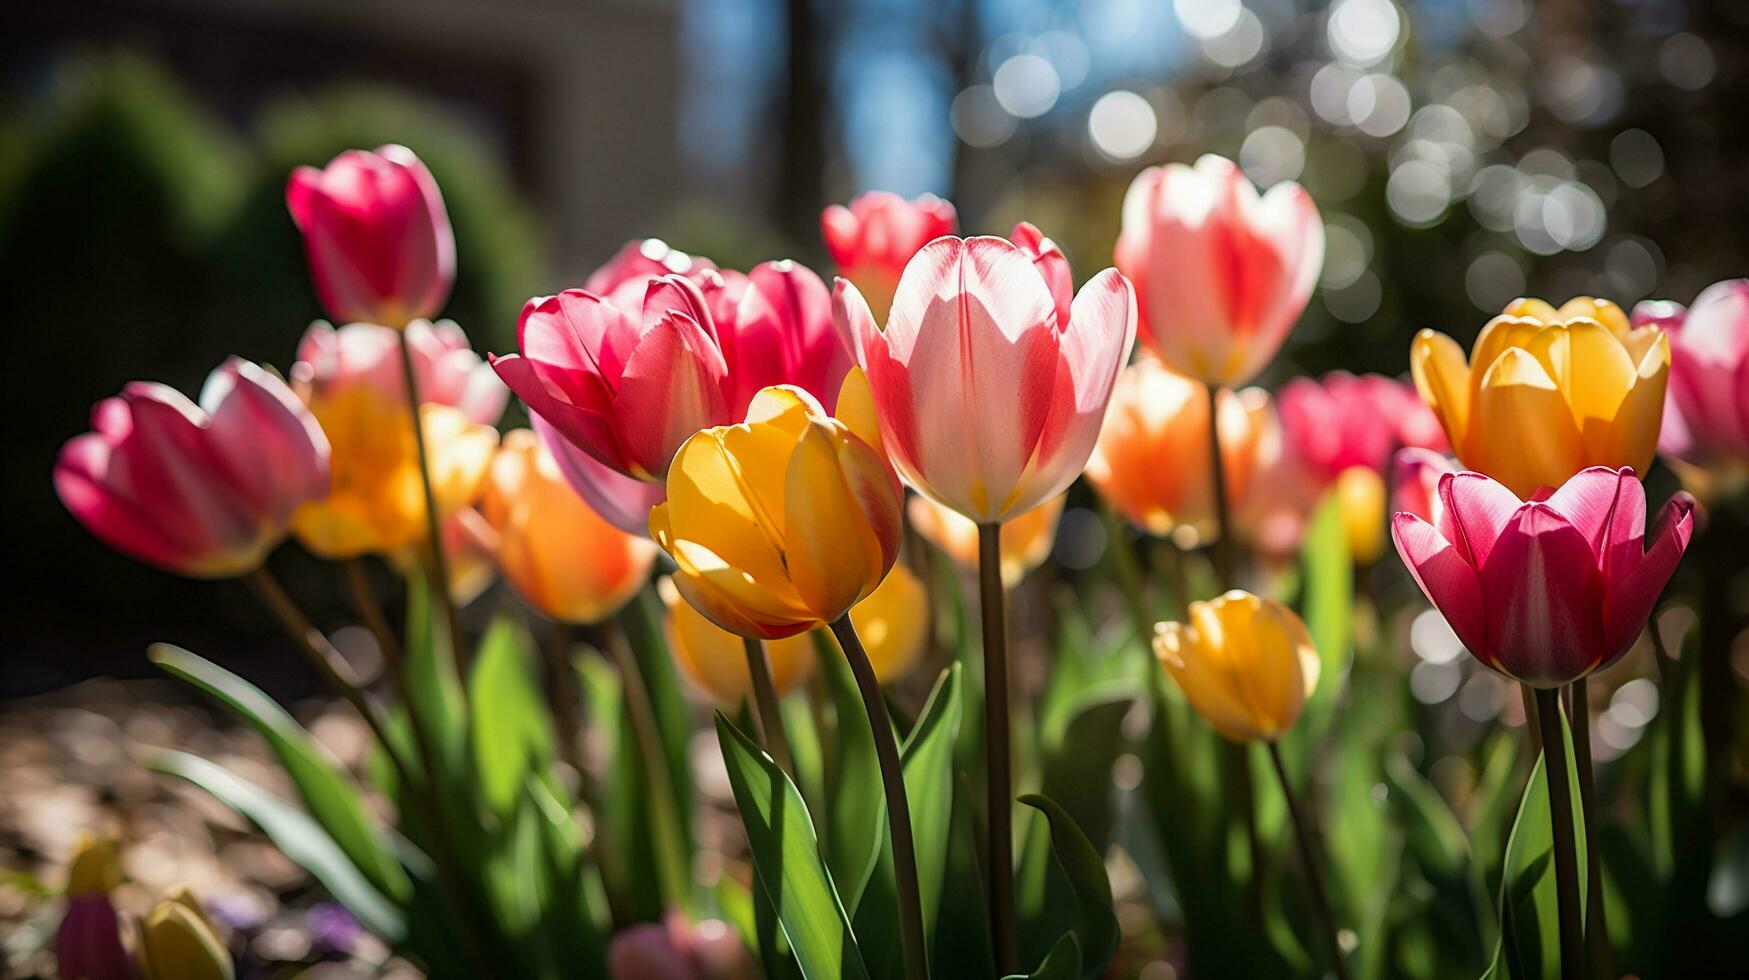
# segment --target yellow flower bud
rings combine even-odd
[[[1518,299],[1481,331],[1466,363],[1462,350],[1449,336],[1423,329],[1411,349],[1411,368],[1417,388],[1437,415],[1463,466],[1489,475],[1527,500],[1541,487],[1557,487],[1586,466],[1631,467],[1642,476],[1651,463],[1661,423],[1671,357],[1669,341],[1658,326],[1632,327],[1618,306],[1605,300],[1579,296],[1557,309],[1538,299]]]
[[[1188,622],[1158,623],[1153,643],[1154,654],[1179,685],[1192,706],[1222,735],[1233,741],[1275,740],[1294,725],[1319,679],[1320,662],[1305,625],[1295,613],[1281,602],[1234,589],[1210,601],[1190,603]]]
[[[679,566],[672,579],[680,593],[710,621],[740,636],[772,639],[796,635],[840,617],[879,585],[897,558],[902,497],[897,477],[879,454],[841,422],[827,415],[812,396],[793,386],[773,386],[756,394],[743,424],[708,428],[690,437],[674,456],[667,477],[668,500],[650,511],[650,533]]]
[[[76,846],[75,855],[69,867],[67,884],[65,892],[69,898],[93,894],[107,894],[119,886],[122,880],[119,856],[119,842],[113,837],[97,837],[88,834],[81,836]]]
[[[1356,564],[1365,565],[1376,561],[1383,552],[1387,519],[1386,508],[1386,489],[1382,476],[1368,466],[1352,466],[1340,473],[1332,489],[1338,501],[1352,559]]]
[[[185,893],[163,899],[150,911],[141,925],[139,953],[141,972],[146,980],[233,980],[235,975],[233,962],[229,951],[191,896]]]

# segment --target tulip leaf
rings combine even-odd
[[[632,656],[637,665],[660,738],[674,812],[679,821],[678,832],[685,854],[690,855],[693,847],[692,817],[694,802],[694,789],[691,777],[690,745],[694,729],[694,715],[683,691],[675,659],[669,649],[659,610],[662,604],[653,587],[645,587],[625,609],[628,620],[626,631]]]
[[[1326,495],[1309,522],[1301,551],[1303,589],[1300,598],[1300,611],[1321,662],[1317,686],[1308,699],[1299,722],[1280,742],[1284,761],[1297,791],[1304,792],[1309,762],[1330,727],[1349,666],[1353,615],[1354,569],[1339,499],[1333,492]]]
[[[171,750],[154,750],[143,759],[148,768],[189,781],[255,824],[286,857],[310,873],[370,931],[392,945],[400,941],[405,932],[405,920],[395,905],[364,877],[328,832],[307,814],[255,784],[210,761],[188,753]]]
[[[530,778],[524,788],[541,840],[539,870],[551,878],[542,912],[542,928],[556,963],[561,964],[565,975],[605,976],[606,937],[608,926],[604,895],[596,866],[586,856],[582,835],[568,805],[542,779]]]
[[[1083,975],[1080,947],[1073,932],[1062,934],[1035,970],[1027,974],[1011,974],[1003,980],[1075,980]]]
[[[1035,793],[1020,796],[1019,802],[1040,811],[1049,822],[1053,853],[1077,907],[1074,928],[1081,951],[1081,974],[1089,980],[1102,975],[1116,949],[1119,935],[1109,878],[1102,857],[1064,809],[1050,798]]]
[[[1449,880],[1461,877],[1467,865],[1468,849],[1462,825],[1435,788],[1399,753],[1392,753],[1386,759],[1383,773],[1389,794],[1407,833],[1407,842],[1424,872]]]
[[[246,721],[261,734],[292,781],[308,811],[372,885],[397,903],[404,904],[411,896],[412,882],[395,856],[387,834],[368,810],[359,789],[341,764],[287,712],[257,687],[219,666],[184,649],[168,644],[155,644],[147,656],[162,669],[209,694]]]
[[[534,643],[524,627],[510,617],[500,617],[493,622],[480,644],[469,678],[469,699],[472,709],[469,727],[475,780],[485,806],[502,820],[509,818],[522,794],[524,781],[531,774],[549,774],[555,751],[551,716],[530,673],[530,660],[534,655]]]
[[[834,749],[826,769],[827,819],[824,844],[827,863],[849,909],[859,909],[885,840],[884,792],[875,745],[862,698],[847,660],[830,634],[817,631],[814,635],[820,669],[833,703],[836,722]]]
[[[1553,825],[1544,757],[1539,757],[1528,780],[1506,849],[1500,897],[1502,961],[1512,977],[1522,980],[1558,980],[1561,974],[1557,888],[1555,873]],[[1553,749],[1565,753],[1570,797],[1573,802],[1573,833],[1577,865],[1581,922],[1586,892],[1586,851],[1571,737],[1563,711],[1560,720],[1562,745]]]
[[[806,805],[796,787],[770,758],[719,711],[716,726],[727,773],[748,839],[759,886],[774,912],[805,979],[866,980],[868,975],[848,917],[823,858]]]
[[[943,893],[952,898],[939,904],[932,933],[931,956],[932,976],[988,980],[996,976],[995,957],[991,942],[985,875],[979,863],[980,845],[974,826],[974,811],[979,791],[973,789],[967,773],[960,771],[955,773],[953,786],[954,800],[944,872]]]

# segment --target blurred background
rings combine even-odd
[[[0,249],[6,330],[21,355],[9,373],[4,513],[15,575],[0,622],[0,697],[50,691],[91,675],[149,676],[142,649],[152,639],[223,651],[232,667],[286,696],[314,689],[240,585],[177,581],[112,553],[82,531],[55,501],[48,474],[58,445],[85,427],[90,404],[137,377],[192,390],[227,352],[287,367],[299,334],[319,312],[282,194],[287,172],[350,147],[405,142],[427,160],[446,196],[459,241],[459,280],[448,310],[482,350],[508,350],[522,300],[578,283],[628,238],[654,235],[735,268],[786,255],[826,270],[817,227],[821,207],[871,188],[949,196],[968,232],[1004,233],[1023,216],[1063,243],[1082,278],[1109,264],[1124,187],[1143,166],[1215,152],[1235,158],[1260,186],[1295,179],[1309,187],[1328,225],[1328,255],[1318,293],[1270,378],[1337,367],[1403,373],[1412,331],[1433,324],[1466,341],[1513,296],[1594,293],[1627,305],[1652,295],[1688,302],[1708,282],[1744,273],[1749,194],[1749,4],[1670,0],[1071,0],[68,0],[0,6]],[[329,576],[302,575],[311,603],[341,608]],[[287,577],[299,578],[299,554],[281,554]]]

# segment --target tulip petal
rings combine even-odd
[[[1532,502],[1519,509],[1478,572],[1487,613],[1487,637],[1502,672],[1539,688],[1553,687],[1584,677],[1606,658],[1601,610],[1605,588],[1589,544],[1579,530],[1545,503]]]
[[[1399,554],[1419,587],[1440,612],[1468,650],[1497,669],[1487,642],[1486,616],[1480,584],[1475,570],[1454,543],[1448,540],[1431,524],[1412,514],[1398,513],[1392,519],[1392,535]]]
[[[1469,429],[1460,450],[1460,458],[1470,467],[1487,473],[1526,500],[1542,486],[1557,486],[1583,466],[1584,440],[1558,388],[1536,357],[1520,347],[1507,348],[1489,368],[1475,399]]]
[[[629,359],[613,402],[616,426],[622,436],[634,475],[658,477],[667,472],[670,460],[682,442],[701,429],[730,421],[722,383],[728,371],[719,348],[700,322],[680,313],[669,313],[644,334]]]
[[[884,449],[872,394],[865,374],[860,366],[855,366],[847,373],[838,394],[835,417],[847,427],[851,433],[876,452],[884,456]]]
[[[547,448],[568,484],[593,510],[612,525],[629,534],[646,535],[650,508],[665,500],[667,493],[665,481],[642,481],[628,476],[604,464],[588,453],[582,451],[541,415],[531,413],[531,425]]]
[[[1626,652],[1641,631],[1682,556],[1692,535],[1694,499],[1685,492],[1678,492],[1661,510],[1651,537],[1651,548],[1628,568],[1628,560],[1611,563],[1605,607],[1604,625],[1606,666]],[[1632,550],[1638,552],[1637,542]]]
[[[1229,686],[1230,674],[1203,652],[1209,648],[1194,626],[1173,622],[1157,624],[1153,645],[1156,657],[1173,677],[1197,711],[1223,736],[1234,741],[1253,741],[1263,734],[1248,706],[1239,699],[1235,690]]]
[[[1050,291],[1055,304],[1057,330],[1067,330],[1071,321],[1071,305],[1074,294],[1071,268],[1060,247],[1029,222],[1021,222],[1011,231],[1010,240],[1028,254]]]
[[[1615,443],[1616,420],[1625,396],[1634,385],[1635,366],[1618,337],[1593,319],[1581,319],[1539,330],[1530,340],[1526,348],[1542,365],[1568,405],[1585,445],[1585,458],[1600,461],[1615,461],[1610,451]]]
[[[786,568],[800,601],[822,621],[831,622],[846,612],[882,577],[880,546],[844,480],[830,427],[811,424],[796,443],[785,474]]]
[[[1470,369],[1461,348],[1450,337],[1429,329],[1422,329],[1415,338],[1411,350],[1411,374],[1421,397],[1434,411],[1452,447],[1462,446],[1469,422],[1471,403],[1469,377]]]
[[[1608,437],[1597,451],[1601,454],[1592,458],[1609,464],[1630,466],[1643,475],[1649,470],[1656,447],[1664,414],[1671,358],[1669,340],[1661,334],[1655,337],[1636,368],[1632,381],[1607,428]]]
[[[1443,505],[1439,526],[1440,535],[1457,547],[1460,556],[1473,567],[1480,569],[1486,562],[1498,538],[1522,502],[1501,484],[1480,473],[1461,471],[1442,475],[1439,480],[1438,494]]]
[[[1580,471],[1554,492],[1545,503],[1576,527],[1591,546],[1601,567],[1609,549],[1630,537],[1637,549],[1644,525],[1644,495],[1632,470],[1624,467],[1619,470],[1598,466]]]
[[[633,466],[613,426],[610,407],[604,405],[602,409],[584,407],[573,402],[545,379],[534,361],[520,355],[512,354],[492,357],[491,364],[498,376],[527,406],[531,414],[543,419],[576,447],[617,472],[629,473]]]

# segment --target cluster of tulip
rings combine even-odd
[[[530,607],[559,623],[599,623],[633,599],[665,553],[669,644],[686,675],[731,710],[745,701],[780,790],[797,772],[780,699],[815,668],[814,644],[847,658],[878,758],[904,975],[927,977],[942,881],[919,858],[907,796],[913,779],[880,687],[917,663],[928,643],[927,589],[899,559],[907,525],[979,576],[982,620],[983,870],[991,949],[1001,975],[1020,969],[1012,822],[1015,798],[1004,592],[1047,555],[1067,490],[1083,474],[1116,515],[1184,550],[1210,544],[1217,597],[1180,606],[1181,620],[1157,624],[1133,595],[1136,627],[1189,704],[1229,741],[1267,745],[1297,830],[1302,868],[1329,941],[1327,967],[1343,974],[1346,956],[1278,740],[1294,727],[1322,676],[1320,652],[1292,607],[1246,591],[1239,544],[1266,564],[1297,552],[1319,501],[1338,500],[1351,553],[1364,565],[1380,557],[1386,526],[1414,579],[1481,663],[1532,688],[1544,746],[1565,739],[1558,692],[1609,666],[1639,637],[1691,534],[1693,498],[1678,493],[1647,532],[1643,476],[1659,446],[1695,488],[1719,493],[1749,462],[1749,282],[1716,285],[1687,312],[1660,304],[1627,314],[1605,300],[1517,301],[1482,331],[1468,361],[1450,337],[1424,330],[1411,351],[1412,382],[1342,373],[1290,382],[1276,396],[1245,386],[1269,365],[1307,302],[1322,265],[1324,227],[1308,194],[1289,182],[1260,195],[1232,162],[1214,157],[1145,171],[1126,196],[1114,263],[1077,290],[1064,252],[1024,222],[1007,237],[958,238],[951,205],[875,193],[824,213],[821,226],[841,274],[832,287],[794,261],[767,262],[741,274],[649,241],[632,242],[579,288],[529,300],[517,324],[517,351],[482,363],[453,322],[434,322],[453,279],[453,240],[435,183],[408,150],[389,146],[294,173],[287,195],[323,304],[342,327],[311,326],[288,377],[234,358],[213,373],[196,403],[161,385],[133,384],[95,409],[92,431],[67,443],[54,476],[69,511],[113,548],[185,576],[248,576],[326,675],[372,722],[391,757],[408,749],[263,565],[286,535],[344,566],[385,654],[394,646],[357,561],[368,554],[431,576],[448,621],[498,572]],[[784,818],[736,783],[762,889],[806,974],[809,936],[757,842]],[[1574,841],[1556,832],[1563,960],[1580,963]],[[1550,806],[1568,810],[1564,753],[1548,751]],[[494,429],[511,391],[529,407],[533,431]],[[1100,953],[1082,933],[1070,943],[1093,969]],[[1578,737],[1580,778],[1589,793],[1589,757]],[[726,757],[741,730],[721,719]]]

